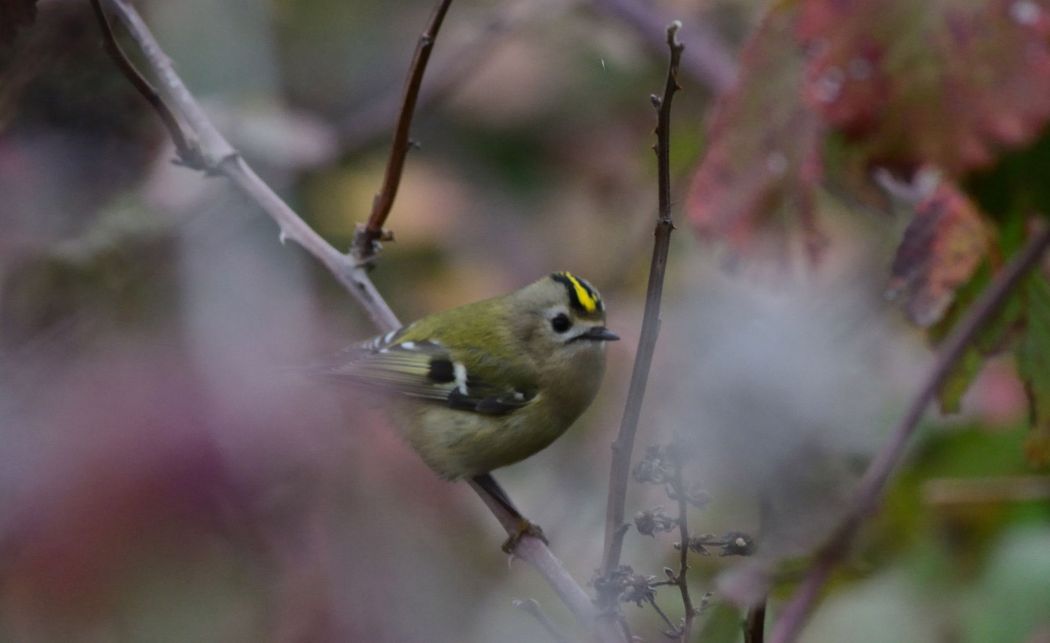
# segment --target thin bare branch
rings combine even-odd
[[[265,184],[216,129],[174,70],[171,63],[133,6],[125,0],[107,0],[114,13],[126,27],[146,58],[150,71],[160,79],[163,94],[172,109],[185,124],[196,139],[187,138],[198,150],[206,171],[224,175],[274,219],[281,231],[281,238],[295,241],[326,266],[367,311],[378,329],[385,331],[397,328],[400,324],[363,269],[348,255],[338,252],[311,228]],[[521,539],[514,553],[537,569],[583,625],[591,628],[595,620],[595,609],[586,593],[541,540],[529,536]],[[515,533],[518,524],[506,511],[493,506],[485,493],[479,493],[509,534]]]
[[[384,224],[391,210],[398,191],[406,157],[410,147],[410,129],[424,74],[437,36],[452,0],[440,0],[433,12],[427,27],[419,37],[406,83],[381,190],[374,198],[372,210],[367,223],[355,236],[353,253],[358,262],[366,261],[373,257],[377,248],[377,242],[384,238]]]
[[[420,88],[416,104],[418,110],[440,103],[473,75],[490,57],[492,52],[511,30],[541,14],[547,15],[561,7],[561,3],[528,0],[503,7],[475,28],[473,34],[450,52],[428,66],[427,83]],[[342,155],[349,156],[388,133],[390,114],[398,111],[403,100],[403,89],[388,93],[382,98],[371,100],[359,110],[341,119],[338,126]]]
[[[675,458],[674,465],[674,475],[672,483],[678,506],[678,522],[680,541],[679,556],[680,554],[679,569],[675,579],[682,599],[684,614],[683,622],[680,632],[680,640],[684,643],[690,640],[696,611],[691,598],[688,583],[687,573],[689,568],[688,559],[690,538],[688,524],[688,498],[683,479],[681,458]]]
[[[767,601],[764,598],[762,601],[750,607],[748,610],[744,626],[744,643],[763,643]]]
[[[666,30],[666,40],[670,55],[663,98],[652,96],[653,105],[658,109],[657,142],[655,147],[658,169],[659,212],[654,234],[655,240],[649,275],[643,321],[624,412],[617,439],[612,445],[613,453],[608,494],[603,561],[600,574],[605,577],[619,565],[624,533],[624,508],[634,441],[660,323],[659,314],[671,232],[674,228],[671,212],[669,159],[670,119],[672,99],[678,88],[678,70],[684,46],[676,39],[680,23],[674,22]]]
[[[589,596],[574,580],[559,560],[551,554],[543,541],[530,535],[524,535],[517,543],[512,555],[527,561],[539,570],[557,592],[562,601],[570,610],[581,624],[588,628],[593,626],[597,613]],[[515,534],[520,526],[520,520],[471,480],[470,485],[475,491],[509,534]]]
[[[647,600],[656,613],[660,616],[664,623],[667,625],[668,629],[663,632],[668,638],[682,638],[684,635],[681,629],[673,623],[664,611],[659,606],[654,597],[649,597]]]
[[[892,437],[868,467],[861,481],[850,509],[827,542],[816,555],[815,560],[793,596],[785,605],[769,637],[773,643],[789,643],[796,640],[832,571],[846,555],[857,532],[865,519],[874,512],[889,478],[901,458],[927,407],[985,323],[997,314],[1013,288],[1035,267],[1050,244],[1050,226],[1045,226],[1033,236],[1023,249],[1002,269],[953,329],[938,351],[936,360],[924,383],[893,432]]]
[[[689,43],[688,51],[683,54],[681,62],[681,71],[714,94],[726,93],[735,83],[738,75],[738,67],[735,56],[717,34],[699,23],[690,27],[681,35],[683,40]],[[596,10],[617,18],[635,30],[651,50],[660,53],[665,50],[667,16],[663,15],[651,4],[637,0],[591,0],[591,4]]]

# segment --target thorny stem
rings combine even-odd
[[[167,101],[165,107],[178,115],[194,137],[187,142],[200,157],[205,171],[224,175],[273,218],[281,230],[281,237],[294,240],[325,265],[367,311],[378,329],[388,331],[397,328],[400,324],[363,269],[348,256],[337,251],[312,229],[263,182],[217,130],[174,70],[173,65],[133,6],[125,0],[106,0],[143,53],[150,71],[159,79],[162,92]],[[592,628],[596,618],[596,610],[586,593],[540,539],[524,536],[513,553],[532,565],[558,594],[584,627]],[[506,511],[492,505],[483,493],[483,499],[510,535],[519,526]],[[121,69],[142,92],[142,85],[133,79],[126,65],[120,65]],[[112,32],[104,27],[103,36],[112,41]]]
[[[1012,289],[1037,265],[1040,258],[1050,245],[1050,225],[1042,228],[998,274],[957,324],[939,349],[936,360],[923,385],[894,430],[891,438],[868,467],[860,483],[851,507],[825,545],[818,551],[814,562],[793,596],[786,604],[772,630],[770,639],[774,643],[790,643],[796,640],[832,571],[846,555],[852,541],[864,520],[873,513],[891,474],[903,455],[909,440],[916,430],[925,410],[983,326],[999,311]]]
[[[667,28],[667,42],[670,52],[670,56],[663,98],[652,97],[658,110],[657,141],[655,148],[658,168],[659,212],[654,234],[655,240],[649,275],[643,321],[624,412],[617,439],[612,446],[613,454],[607,503],[604,550],[601,576],[608,576],[619,564],[625,530],[623,529],[626,493],[634,440],[660,325],[659,313],[671,233],[674,227],[671,215],[669,153],[670,121],[672,97],[679,88],[677,80],[680,59],[684,46],[676,39],[680,23],[676,21]],[[616,597],[604,597],[603,602],[613,601]]]
[[[185,138],[186,143],[195,146],[188,156],[198,160],[206,172],[224,175],[246,195],[271,216],[280,228],[281,238],[295,241],[324,264],[367,311],[375,324],[386,331],[401,325],[363,270],[355,266],[353,261],[330,245],[302,220],[252,169],[217,130],[175,71],[173,65],[133,6],[125,0],[108,0],[109,5],[124,25],[144,55],[151,71],[160,81],[159,85],[166,102],[161,103],[185,123],[192,135]],[[141,92],[152,89],[133,80],[138,73],[121,64],[121,70]],[[104,29],[103,34],[107,41],[112,41],[112,32]]]
[[[359,263],[370,260],[375,255],[377,242],[384,238],[384,225],[396,197],[403,171],[405,160],[411,144],[409,137],[411,125],[423,78],[437,36],[452,0],[441,0],[433,12],[427,27],[419,37],[404,90],[404,94],[396,125],[383,183],[380,192],[374,197],[372,210],[366,225],[357,235],[354,241],[354,256]]]

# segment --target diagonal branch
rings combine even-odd
[[[511,555],[527,561],[540,572],[574,615],[579,623],[587,628],[593,627],[597,613],[589,596],[572,577],[559,559],[553,555],[542,540],[526,534],[517,543]],[[471,486],[494,515],[509,535],[517,534],[520,527],[520,518],[511,514],[506,507],[471,481]]]
[[[375,324],[382,329],[396,329],[400,324],[363,270],[348,256],[338,251],[313,230],[262,180],[218,131],[175,71],[173,65],[133,6],[125,0],[107,0],[108,4],[127,29],[145,57],[150,69],[159,80],[159,87],[168,107],[185,125],[191,134],[184,139],[196,148],[196,154],[207,172],[224,175],[249,198],[257,203],[279,226],[282,240],[289,239],[296,242],[328,268],[366,310]],[[122,65],[121,70],[128,73]]]
[[[161,90],[169,108],[181,120],[192,135],[185,138],[198,150],[206,171],[223,175],[275,220],[281,231],[281,238],[293,240],[324,264],[368,312],[376,327],[383,332],[397,328],[400,324],[363,269],[349,256],[338,251],[323,239],[267,186],[216,129],[174,70],[171,62],[133,6],[125,0],[106,0],[111,9],[128,30],[145,57],[149,69],[160,81]],[[529,563],[541,574],[583,625],[591,628],[595,620],[595,610],[587,594],[542,541],[532,537],[524,537],[519,543],[514,555]],[[508,515],[493,507],[483,494],[483,499],[510,534],[514,534],[519,525]],[[111,38],[112,34],[106,30],[103,35]]]
[[[104,46],[108,54],[125,76],[152,107],[167,130],[175,146],[180,163],[194,169],[203,169],[203,160],[199,158],[199,148],[187,140],[175,116],[164,102],[153,86],[138,70],[126,55],[116,40],[107,16],[101,5],[101,0],[90,0],[97,21],[104,37]]]
[[[600,575],[607,576],[618,567],[625,533],[623,528],[626,493],[634,440],[660,325],[659,314],[671,232],[675,228],[671,216],[669,153],[671,103],[675,92],[680,88],[677,81],[679,64],[684,47],[676,38],[681,24],[676,21],[666,28],[666,40],[670,53],[670,57],[663,97],[651,96],[652,102],[658,110],[657,141],[655,148],[658,167],[658,188],[659,212],[654,234],[655,240],[649,275],[642,327],[624,412],[617,439],[612,445],[613,453],[608,496],[603,560]]]
[[[823,547],[818,551],[814,562],[793,596],[784,607],[769,637],[773,643],[791,643],[797,638],[832,571],[846,555],[851,543],[864,520],[873,513],[891,474],[903,455],[909,440],[916,430],[925,410],[983,326],[999,312],[1012,289],[1035,267],[1050,244],[1050,224],[1043,227],[1005,267],[972,305],[941,346],[934,365],[921,388],[894,430],[891,438],[868,467],[861,481],[851,508]]]
[[[440,0],[433,13],[427,27],[419,37],[406,83],[381,190],[374,198],[372,210],[367,223],[355,237],[353,252],[358,262],[364,262],[374,257],[378,242],[384,239],[384,224],[391,210],[398,191],[406,157],[410,147],[410,129],[424,74],[437,36],[452,0]]]

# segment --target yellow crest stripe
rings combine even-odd
[[[561,273],[569,280],[573,287],[577,299],[583,308],[588,312],[593,312],[597,309],[598,303],[589,290],[573,275],[567,272]]]

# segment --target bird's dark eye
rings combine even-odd
[[[551,326],[554,331],[558,333],[563,333],[570,329],[572,325],[572,323],[568,316],[563,313],[560,313],[551,319]]]

